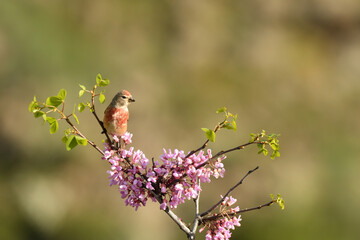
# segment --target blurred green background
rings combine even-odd
[[[148,158],[160,156],[163,147],[190,150],[201,145],[205,137],[200,127],[212,128],[221,118],[214,113],[218,107],[227,106],[230,111],[239,114],[237,132],[225,131],[218,133],[216,143],[209,146],[215,151],[233,147],[247,141],[250,133],[264,130],[280,134],[281,158],[274,160],[257,154],[256,146],[229,154],[225,164],[227,171],[225,179],[203,185],[202,210],[206,209],[249,170],[259,165],[260,169],[232,194],[242,208],[256,206],[268,201],[270,193],[281,193],[287,203],[284,212],[275,206],[244,214],[242,224],[233,234],[233,239],[356,239],[360,234],[360,187],[360,146],[359,142],[360,116],[360,0],[265,1],[255,0],[231,1],[160,1],[19,0],[1,0],[0,5],[0,106],[2,110],[0,122],[0,239],[18,240],[25,239],[186,239],[177,226],[153,203],[136,211],[125,206],[116,188],[108,188],[107,165],[91,147],[79,147],[68,153],[61,141],[62,131],[50,136],[47,126],[30,114],[27,108],[34,95],[43,100],[63,88],[68,89],[66,111],[70,113],[77,98],[79,83],[91,88],[98,73],[112,82],[106,91],[107,100],[104,105],[96,105],[100,116],[114,94],[121,89],[128,89],[137,101],[130,106],[131,116],[128,129],[134,134],[133,147],[142,149]],[[81,122],[80,128],[87,136],[101,145],[100,131],[90,113],[78,114]],[[185,220],[192,218],[192,203],[177,210]]]

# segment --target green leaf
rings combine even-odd
[[[78,109],[79,112],[85,111],[84,110],[86,106],[85,104],[81,102],[80,104],[79,102]]]
[[[236,130],[233,125],[232,123],[227,123],[222,126],[226,129],[237,131]]]
[[[99,87],[103,87],[107,86],[110,82],[109,79],[103,79],[98,83]]]
[[[105,101],[105,95],[101,93],[100,92],[99,99],[99,100],[102,105]]]
[[[61,89],[58,94],[58,97],[62,100],[64,101],[66,97],[67,93],[65,89]]]
[[[264,157],[265,156],[267,156],[268,155],[268,151],[265,147],[263,150]]]
[[[262,130],[261,135],[260,133],[260,137],[264,137],[266,134],[265,130]]]
[[[215,142],[215,133],[214,131],[207,128],[201,128],[205,133],[205,134],[209,141],[214,142]]]
[[[278,145],[273,143],[269,143],[270,147],[275,151],[276,150],[278,150]]]
[[[72,135],[69,137],[68,138],[65,144],[66,144],[66,148],[68,152],[69,151],[71,150],[78,145],[78,143],[75,137],[77,136],[74,135]]]
[[[51,134],[55,133],[58,129],[59,125],[58,127],[58,122],[55,118],[51,117],[46,117],[46,121],[50,124],[50,132]]]
[[[268,150],[265,148],[261,148],[259,152],[258,150],[258,154],[259,154],[263,153],[265,157],[266,156],[268,155]]]
[[[43,111],[37,110],[39,111],[34,111],[34,117],[37,118],[43,116],[45,113]]]
[[[51,117],[47,117],[46,120],[49,124],[51,124],[56,121],[57,121],[55,118]]]
[[[98,85],[99,85],[102,80],[102,78],[100,74],[99,73],[96,77],[96,81]]]
[[[39,108],[38,104],[35,100],[30,103],[28,108],[29,112],[35,112],[33,111]]]
[[[60,105],[63,101],[60,97],[56,96],[51,96],[53,97],[48,97],[46,101],[46,104],[52,106],[56,107]]]
[[[235,131],[237,130],[237,126],[235,118],[232,122],[234,132]]]
[[[62,141],[64,143],[66,143],[68,139],[68,137],[67,136],[63,136]]]
[[[227,117],[235,117],[232,113],[228,112]]]
[[[79,86],[83,89],[81,90],[86,90],[86,87],[83,85],[79,84]]]
[[[285,206],[285,203],[283,199],[279,193],[277,196],[277,200],[276,201],[282,210],[284,210]]]
[[[79,123],[79,122],[78,118],[74,112],[73,115],[73,116],[77,123],[78,125]]]
[[[271,156],[271,159],[275,159],[275,157],[280,157],[280,152],[278,151],[274,151]]]
[[[83,89],[79,91],[79,97],[80,97],[85,93],[85,89],[84,91]]]
[[[226,109],[226,107],[221,107],[223,108],[219,108],[216,112],[217,114],[221,113],[226,112],[227,107]]]
[[[78,144],[85,146],[87,145],[87,140],[86,139],[79,136],[75,136],[75,138]]]

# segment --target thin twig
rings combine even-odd
[[[249,142],[238,146],[230,149],[221,151],[214,155],[210,160],[212,160],[218,158],[220,156],[233,151],[244,149],[246,146],[254,144],[262,143],[264,142],[256,141],[252,141],[254,142]]]
[[[197,169],[202,167],[206,165],[207,164],[212,160],[216,159],[216,158],[220,157],[220,156],[233,151],[238,150],[244,149],[247,146],[253,144],[261,143],[263,142],[255,141],[253,142],[249,142],[238,146],[230,149],[221,151],[216,154],[209,159],[205,162],[204,162],[196,167]]]
[[[208,214],[222,203],[227,196],[244,181],[246,177],[250,175],[250,174],[260,168],[258,166],[252,170],[249,170],[248,172],[238,183],[228,190],[228,191],[222,198],[222,199],[215,204],[206,211],[200,214],[201,218],[202,217]]]
[[[68,117],[65,117],[66,122],[75,130],[76,134],[85,139],[86,139],[89,144],[93,147],[102,155],[104,155],[104,152],[93,142],[86,138],[87,137],[83,135],[72,123]]]
[[[105,128],[103,123],[99,118],[96,113],[95,108],[95,104],[94,99],[95,95],[93,94],[95,94],[95,90],[93,90],[92,94],[91,103],[92,101],[91,111],[95,117],[98,123],[102,129],[102,133],[104,133],[109,143],[110,144],[111,144],[111,140],[108,134],[106,129]]]
[[[276,202],[276,200],[271,200],[271,201],[265,204],[260,205],[255,207],[242,209],[238,211],[231,213],[227,213],[227,216],[234,216],[238,214],[246,212],[260,209],[264,207],[269,206]],[[201,220],[202,222],[214,220],[220,218],[224,216],[220,214],[216,214],[218,215],[207,216],[209,217],[203,217]]]
[[[203,149],[205,149],[208,143],[209,143],[209,139],[207,139],[203,145],[196,149],[191,151],[187,154],[185,158],[187,158],[191,156],[193,154],[198,152]],[[214,129],[213,132],[214,130],[214,134],[215,133],[219,130],[221,129],[221,125],[225,123],[224,122],[227,121],[225,120],[222,122],[217,124]]]
[[[195,239],[195,234],[199,224],[199,217],[200,219],[199,212],[199,207],[200,195],[200,191],[199,193],[195,199],[194,198],[195,208],[195,216],[192,229],[191,231],[191,235],[188,235],[188,239],[191,240]],[[200,188],[200,179],[197,179],[197,183]]]

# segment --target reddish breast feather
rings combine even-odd
[[[107,127],[109,126],[112,130],[112,131],[109,128],[110,132],[115,131],[116,132],[120,131],[122,132],[121,128],[126,128],[127,123],[129,115],[129,113],[127,109],[121,108],[111,108],[106,110],[104,118],[108,126],[104,126]],[[125,131],[127,130],[125,129],[124,129]]]
[[[119,127],[126,125],[128,120],[129,114],[129,112],[127,110],[121,108],[117,109],[114,113],[114,117],[117,125]]]

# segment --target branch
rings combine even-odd
[[[223,196],[221,200],[214,205],[206,211],[200,214],[201,218],[202,217],[208,214],[222,203],[227,196],[237,187],[244,181],[246,177],[250,175],[250,174],[260,168],[258,166],[252,170],[249,170],[248,172],[238,183],[228,190],[228,192]]]
[[[193,232],[190,231],[190,230],[184,223],[175,213],[171,211],[169,207],[166,207],[165,211],[164,209],[163,211],[178,225],[181,230],[185,232],[187,236],[191,239],[190,236],[194,236]],[[154,191],[149,189],[147,189],[156,199],[160,204],[161,204],[163,200],[160,194],[158,194]],[[144,174],[139,174],[142,179],[146,182],[147,180],[146,176],[142,175]],[[146,190],[145,186],[144,187]]]
[[[211,158],[207,161],[197,166],[196,168],[199,168],[204,166],[209,163],[208,162],[221,156],[222,155],[227,154],[225,153],[231,152],[236,150],[240,150],[245,148],[247,146],[253,144],[264,143],[260,141],[255,141],[253,142],[249,142],[238,146],[230,149],[221,151],[216,154]]]
[[[93,147],[102,155],[104,155],[104,152],[93,142],[86,138],[87,137],[83,135],[72,123],[69,119],[68,117],[65,117],[66,122],[75,130],[76,134],[85,139],[86,139],[89,144]]]
[[[221,151],[214,155],[209,161],[219,157],[220,156],[233,151],[244,149],[246,146],[254,144],[262,143],[264,142],[258,141],[252,141],[254,142],[249,142],[238,146],[230,149]]]
[[[257,210],[258,210],[264,207],[269,206],[276,202],[276,200],[271,200],[271,201],[265,204],[260,205],[256,207],[242,209],[236,212],[230,213],[225,214],[228,216],[234,216],[238,214],[250,211]],[[221,217],[223,217],[223,215],[219,214],[221,215],[216,215],[205,217],[201,219],[202,222],[215,220]]]
[[[179,226],[179,228],[187,234],[187,236],[191,236],[192,234],[192,232],[190,230],[177,215],[173,212],[167,207],[164,211],[164,212],[168,214],[173,221]]]
[[[190,240],[194,240],[195,239],[195,235],[197,228],[199,224],[200,215],[199,214],[199,207],[200,195],[200,191],[199,193],[195,199],[194,198],[195,208],[195,216],[192,229],[190,235],[188,235],[188,239]],[[198,184],[200,188],[200,179],[198,179]]]
[[[186,156],[185,158],[187,158],[193,154],[198,152],[203,149],[205,149],[208,143],[209,143],[209,139],[207,139],[204,144],[197,149],[195,150],[190,151]],[[215,127],[213,131],[214,131],[215,134],[218,130],[220,130],[222,125],[224,124],[226,120],[222,121],[224,122],[218,123]]]
[[[95,95],[93,94],[95,94],[95,90],[92,91],[91,106],[91,111],[96,119],[98,123],[101,127],[102,129],[102,133],[104,133],[109,143],[110,144],[111,144],[111,140],[108,134],[106,129],[105,128],[103,123],[98,117],[95,110],[95,106],[94,99]]]

